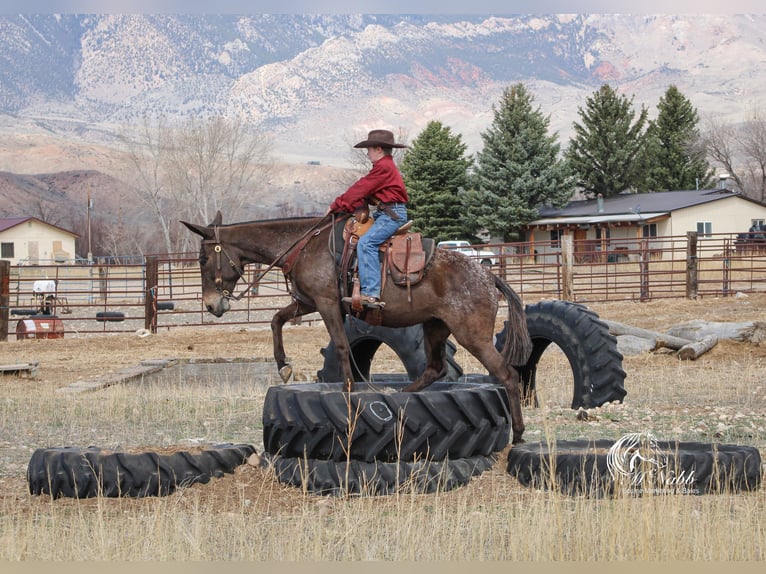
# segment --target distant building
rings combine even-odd
[[[622,194],[614,197],[572,202],[562,209],[547,208],[540,211],[540,218],[530,223],[526,229],[527,240],[533,244],[531,251],[539,257],[560,251],[560,237],[572,234],[576,250],[587,252],[613,252],[617,250],[632,250],[638,248],[640,240],[645,239],[650,242],[649,248],[662,249],[661,237],[684,236],[691,231],[696,231],[701,239],[714,234],[737,234],[748,231],[751,227],[766,222],[766,205],[727,189],[675,191],[637,194]]]
[[[80,236],[72,232],[47,223],[34,217],[16,217],[12,218],[0,218],[0,258],[10,261],[12,265],[44,265],[68,263],[73,263],[75,259],[75,241]]]

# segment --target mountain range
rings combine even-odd
[[[351,144],[371,129],[385,126],[412,139],[432,120],[438,120],[462,136],[471,153],[481,149],[481,132],[489,126],[503,89],[516,82],[524,82],[565,146],[580,106],[604,82],[653,111],[668,86],[675,83],[704,116],[711,115],[736,123],[766,102],[766,14],[619,15],[595,14],[486,16],[335,14],[315,15],[19,14],[0,17],[0,171],[18,174],[42,174],[74,170],[99,171],[124,180],[116,132],[147,114],[161,114],[169,118],[223,114],[243,118],[273,138],[275,160],[284,164],[350,167]],[[338,178],[317,178],[317,188],[330,194]]]

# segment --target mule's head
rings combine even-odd
[[[242,275],[242,266],[237,250],[227,246],[220,240],[219,229],[222,219],[220,210],[214,220],[207,227],[181,221],[188,229],[202,237],[199,260],[201,272],[202,294],[203,302],[207,310],[218,318],[230,309],[230,300],[237,282]]]

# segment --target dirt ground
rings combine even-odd
[[[0,397],[9,388],[33,384],[40,388],[61,387],[135,365],[141,360],[175,358],[271,357],[271,335],[268,329],[206,327],[202,328],[176,328],[148,336],[137,334],[70,336],[53,340],[10,340],[0,344],[0,365],[36,361],[39,365],[36,381],[6,375],[0,377]],[[661,332],[675,324],[694,319],[729,322],[757,321],[766,320],[766,294],[754,294],[748,296],[694,300],[662,300],[643,303],[627,302],[588,305],[603,318]],[[228,504],[234,510],[241,505],[241,496],[231,496],[232,492],[243,493],[246,498],[264,505],[263,512],[296,509],[307,503],[305,497],[298,489],[281,485],[260,468],[244,464],[234,475],[191,487],[184,498],[184,503],[195,504],[194,499],[217,500],[217,507],[226,512]],[[322,327],[294,325],[285,327],[285,346],[294,366],[296,381],[312,381],[323,360],[319,350],[327,345],[328,337]],[[701,369],[706,369],[705,364],[726,363],[736,368],[737,361],[744,357],[766,357],[766,345],[724,342],[699,359]],[[505,472],[506,451],[498,455],[498,464],[467,485],[478,493],[485,489],[523,490],[516,480]],[[23,472],[5,477],[2,490],[20,503],[36,506],[45,502],[27,494]],[[376,363],[377,368],[389,368],[389,372],[401,372],[395,357],[388,362]],[[472,369],[471,361],[463,351],[458,358],[466,372],[480,372]],[[98,504],[94,501],[60,500],[56,504]],[[123,501],[123,509],[125,504],[141,506],[142,501]],[[310,504],[329,504],[320,498]],[[630,365],[625,365],[630,377]]]
[[[247,357],[271,358],[272,354],[270,330],[262,327],[252,329],[239,326],[225,327],[211,326],[207,327],[179,327],[163,330],[154,335],[146,336],[140,331],[135,334],[66,335],[63,339],[17,341],[12,334],[6,343],[0,344],[0,364],[35,361],[39,363],[37,382],[61,387],[79,380],[88,380],[151,359],[201,359]],[[739,297],[709,298],[694,301],[673,299],[644,302],[621,302],[588,304],[601,318],[661,332],[676,324],[695,319],[725,322],[766,321],[766,294],[758,293]],[[295,369],[295,380],[311,381],[324,362],[320,351],[330,339],[322,326],[285,325],[285,327],[285,347]],[[761,347],[735,347],[736,352],[760,353]],[[399,372],[400,364],[394,360],[390,372]],[[473,359],[463,353],[461,358],[471,363]],[[502,317],[498,318],[498,330],[502,329]],[[10,380],[0,379],[0,388]],[[722,347],[718,352],[726,352]]]

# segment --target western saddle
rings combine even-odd
[[[410,220],[405,223],[386,241],[380,247],[382,263],[381,268],[381,292],[388,278],[395,284],[407,289],[408,301],[411,302],[411,287],[419,282],[423,277],[434,250],[434,240],[422,238],[420,233],[410,231],[414,222]],[[348,296],[350,278],[351,301],[350,310],[359,315],[364,309],[361,302],[360,287],[356,254],[356,247],[361,236],[369,230],[374,221],[369,215],[367,205],[356,210],[346,221],[342,231],[343,249],[340,259],[340,267],[342,296]]]

